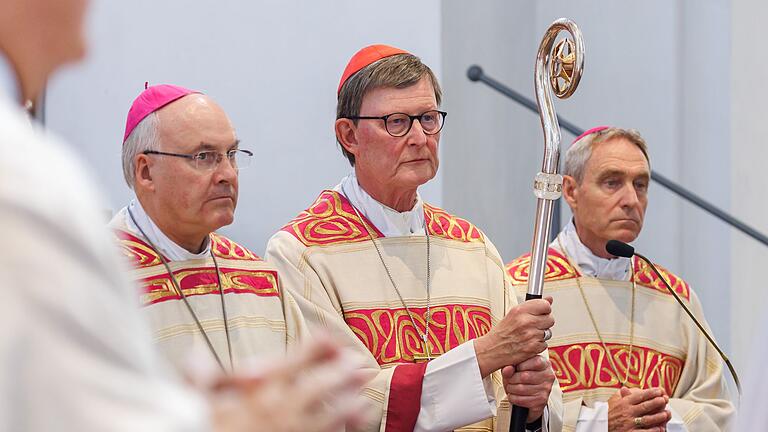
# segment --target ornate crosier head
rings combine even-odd
[[[578,84],[580,77],[580,67],[576,69],[576,59],[575,46],[572,40],[567,37],[558,42],[553,50],[549,65],[550,71],[550,81],[554,94],[559,98],[567,98],[574,92]]]
[[[560,149],[560,129],[553,101],[553,94],[561,99],[567,98],[574,93],[579,84],[583,69],[585,52],[583,39],[580,31],[574,22],[563,17],[553,22],[546,30],[538,48],[535,67],[534,80],[536,95],[544,136],[545,151],[541,170],[534,179],[534,194],[538,198],[532,252],[532,261],[528,293],[540,297],[542,290],[546,250],[550,235],[554,201],[560,198],[562,191],[562,176],[558,174],[558,168]],[[566,36],[558,41],[561,32],[565,32]]]

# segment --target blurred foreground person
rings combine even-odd
[[[332,430],[353,417],[354,404],[345,399],[357,385],[358,377],[349,373],[333,345],[320,341],[282,364],[252,376],[214,377],[196,391],[168,378],[136,309],[132,287],[125,281],[102,221],[98,199],[90,181],[82,175],[86,168],[55,140],[32,129],[18,102],[37,99],[49,75],[60,65],[83,57],[84,47],[81,30],[86,3],[82,0],[0,0],[0,71],[10,71],[19,85],[10,92],[0,88],[0,221],[0,232],[6,244],[0,256],[0,431],[163,431]]]

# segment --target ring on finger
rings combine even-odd
[[[643,418],[641,417],[635,417],[634,420],[634,425],[638,427],[643,427],[644,425]]]
[[[551,329],[545,329],[544,331],[544,335],[543,340],[546,341],[552,338],[552,334]]]

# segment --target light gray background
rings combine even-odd
[[[349,170],[334,141],[335,89],[346,61],[359,48],[370,43],[389,43],[417,53],[441,78],[449,115],[441,143],[441,174],[422,191],[425,198],[473,221],[490,235],[507,261],[530,249],[534,203],[529,185],[541,162],[542,135],[538,117],[484,86],[465,79],[467,67],[477,62],[488,74],[531,97],[534,54],[544,30],[556,17],[569,16],[582,28],[587,48],[586,69],[580,88],[570,100],[555,102],[559,114],[584,128],[605,124],[638,128],[649,142],[653,168],[768,233],[765,179],[756,169],[767,155],[762,144],[766,89],[752,85],[768,72],[768,56],[759,56],[759,18],[768,12],[764,3],[705,0],[651,0],[643,2],[600,0],[519,1],[391,0],[385,3],[366,1],[191,1],[177,0],[121,2],[94,0],[89,22],[90,60],[59,75],[49,86],[46,114],[49,126],[83,151],[106,192],[113,211],[125,204],[132,195],[122,181],[119,154],[127,108],[145,84],[173,83],[203,90],[217,100],[230,114],[245,147],[255,151],[258,161],[241,175],[241,195],[235,224],[224,231],[261,254],[269,236],[314,199],[320,189],[335,185]],[[714,332],[739,367],[746,364],[759,308],[767,299],[760,270],[768,251],[654,184],[645,227],[637,248],[688,280],[698,292]],[[574,138],[563,132],[564,146]]]
[[[133,195],[122,179],[120,153],[127,112],[133,99],[143,90],[146,80],[151,84],[172,83],[203,91],[221,104],[231,117],[243,146],[256,154],[253,165],[241,173],[239,202],[235,225],[222,230],[262,255],[268,238],[314,200],[321,189],[335,186],[351,169],[337,146],[333,129],[338,81],[349,57],[361,47],[376,42],[388,43],[417,53],[439,73],[442,69],[440,54],[440,5],[439,1],[395,2],[395,7],[373,7],[373,3],[354,1],[318,2],[300,1],[200,1],[178,0],[118,2],[94,0],[90,18],[90,56],[85,63],[58,77],[49,88],[46,114],[49,127],[83,148],[107,192],[112,211],[121,208]],[[433,202],[441,203],[441,178],[427,186],[423,194]]]

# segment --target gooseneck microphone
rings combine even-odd
[[[632,256],[636,256],[641,259],[649,265],[656,275],[663,283],[679,304],[693,321],[701,332],[722,358],[734,379],[739,395],[741,395],[741,388],[739,379],[737,374],[729,359],[714,340],[708,333],[697,319],[683,302],[664,277],[660,273],[656,267],[649,259],[642,255],[635,252],[634,247],[626,243],[616,240],[609,240],[606,245],[605,250],[610,254],[619,257],[631,258]]]

